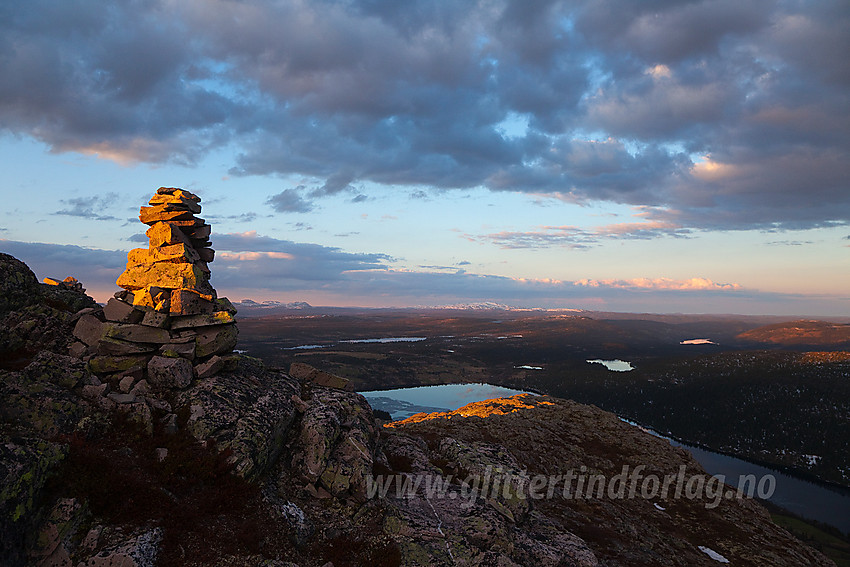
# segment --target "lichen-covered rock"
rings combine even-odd
[[[41,300],[41,287],[35,275],[26,264],[8,254],[0,253],[0,318],[10,312],[15,311],[36,303]]]
[[[163,536],[162,528],[153,528],[104,549],[93,556],[79,563],[79,567],[156,567],[160,546]]]
[[[18,292],[15,282],[24,278],[22,270],[16,268],[17,264],[8,260],[6,264],[11,270],[9,274],[2,273],[4,268],[0,265],[0,289],[9,286],[10,290],[0,291],[0,303],[7,305],[18,306],[17,310],[0,313],[0,368],[11,369],[20,369],[27,365],[40,350],[66,354],[72,341],[70,330],[76,320],[73,312],[64,301],[50,301],[51,293],[36,290],[33,295],[27,295],[28,299],[23,300]],[[88,306],[95,305],[92,299],[79,292],[68,290],[59,290],[80,299],[79,304]],[[26,283],[22,283],[23,289],[29,289]]]
[[[44,303],[56,309],[70,313],[75,313],[83,309],[99,307],[93,298],[87,295],[82,291],[58,287],[45,284],[39,284],[41,288]]]
[[[84,363],[74,358],[49,352],[42,352],[24,369],[17,372],[0,371],[0,419],[6,431],[17,431],[25,434],[37,433],[49,439],[59,434],[72,432],[80,419],[84,417],[87,410],[80,405],[78,396],[70,390],[83,382],[89,375]]]
[[[152,357],[145,355],[98,355],[89,360],[88,365],[90,370],[97,374],[124,373],[145,369],[147,365],[148,360]]]
[[[174,388],[182,389],[190,385],[193,377],[193,368],[191,362],[184,358],[174,358],[159,356],[155,356],[148,362],[147,369],[148,380],[152,386],[156,387],[169,389]]]
[[[11,565],[24,565],[25,550],[30,537],[36,530],[41,518],[39,513],[44,485],[67,455],[67,446],[50,442],[38,437],[17,437],[13,439],[4,435],[0,439],[0,557]]]
[[[367,401],[359,394],[324,387],[314,386],[303,416],[299,436],[294,446],[293,467],[306,482],[313,483],[320,482],[330,493],[339,498],[352,497],[357,500],[365,500],[367,491],[367,479],[371,474],[376,457],[375,453],[377,426]]]
[[[195,356],[198,358],[204,358],[216,354],[223,354],[230,353],[236,345],[238,338],[238,330],[235,324],[226,324],[207,327],[201,327],[196,329],[197,333],[195,337],[196,347]]]
[[[70,555],[75,551],[81,526],[88,516],[88,511],[85,505],[75,498],[59,498],[38,531],[38,536],[34,545],[29,554],[31,563],[40,567],[57,567],[74,565]]]
[[[452,464],[451,472],[463,471],[467,475],[484,479],[488,474],[501,476],[503,481],[499,490],[488,499],[488,503],[512,522],[521,523],[530,512],[532,500],[529,496],[529,481],[524,470],[509,451],[502,446],[495,443],[475,442],[467,444],[447,436],[440,441],[438,452],[443,461]]]
[[[297,383],[282,373],[269,370],[258,361],[245,357],[237,357],[235,368],[225,370],[214,376],[196,382],[187,390],[180,393],[177,398],[177,409],[188,413],[187,430],[200,441],[214,440],[218,449],[232,451],[231,461],[238,475],[248,478],[254,478],[274,463],[281,453],[285,436],[296,414],[290,397],[299,391]]]

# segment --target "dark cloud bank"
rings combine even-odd
[[[452,2],[376,0],[293,2],[207,0],[74,3],[38,0],[3,3],[0,13],[0,129],[41,139],[55,151],[95,151],[118,160],[191,163],[227,143],[239,148],[231,174],[298,174],[315,180],[314,186],[289,189],[269,198],[271,209],[288,212],[310,211],[312,198],[354,189],[359,182],[443,189],[476,187],[541,194],[577,202],[603,200],[642,207],[647,220],[685,229],[807,228],[847,223],[850,218],[850,64],[850,4],[843,0],[815,2],[733,1],[550,1]],[[60,214],[86,215],[87,203],[70,203]]]

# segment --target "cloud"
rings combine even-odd
[[[222,215],[216,216],[210,215],[206,215],[209,221],[228,220],[240,223],[245,222],[254,222],[260,216],[254,212],[248,212],[234,215]]]
[[[216,236],[214,243],[217,253],[212,280],[215,286],[243,287],[249,281],[251,287],[274,290],[300,289],[312,285],[327,286],[332,282],[345,281],[349,272],[368,270],[385,270],[392,258],[384,254],[374,253],[349,253],[333,247],[282,240],[260,235],[253,231],[242,233],[233,233]]]
[[[814,244],[814,241],[785,240],[779,241],[773,241],[765,243],[766,245],[771,246],[802,246]]]
[[[848,223],[850,203],[846,198],[850,173],[850,75],[844,56],[850,49],[850,7],[841,0],[806,3],[719,0],[637,3],[626,0],[447,2],[289,2],[206,0],[118,3],[102,0],[71,6],[58,0],[10,3],[0,21],[2,73],[0,77],[0,128],[41,140],[55,152],[77,151],[120,162],[193,163],[220,147],[236,148],[230,175],[298,175],[307,180],[310,200],[370,184],[370,192],[401,190],[418,198],[444,190],[473,188],[567,196],[576,203],[605,201],[647,208],[647,220],[676,223],[686,229],[799,229]],[[315,206],[292,188],[269,198],[277,212],[304,212]],[[89,209],[69,202],[68,214]]]
[[[112,207],[119,198],[118,194],[114,193],[108,193],[102,196],[78,197],[59,201],[67,206],[67,208],[54,212],[55,215],[63,215],[79,217],[91,220],[106,221],[121,220],[114,216],[103,214],[103,211]]]
[[[656,278],[612,279],[601,280],[589,279],[576,280],[575,285],[597,288],[601,287],[621,289],[697,291],[738,290],[743,289],[739,284],[731,283],[716,283],[709,279],[700,277],[683,280],[676,280],[668,278]]]
[[[271,205],[274,210],[278,212],[293,212],[302,213],[311,211],[314,207],[312,203],[302,198],[299,193],[304,189],[303,185],[293,189],[287,189],[275,195],[270,196],[266,202]]]
[[[585,229],[573,226],[543,226],[537,231],[514,232],[506,231],[479,236],[465,235],[469,239],[476,241],[487,241],[507,249],[534,248],[546,248],[554,246],[561,246],[574,249],[590,248],[605,240],[618,239],[637,239],[641,240],[664,237],[686,238],[691,231],[671,222],[650,221],[633,223],[619,223],[597,227],[593,229]]]

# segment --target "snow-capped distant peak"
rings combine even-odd
[[[244,299],[239,302],[234,303],[237,307],[266,308],[299,309],[304,309],[312,307],[308,302],[292,302],[286,303],[275,300],[267,300],[259,302],[249,299]]]
[[[513,310],[517,308],[506,305],[493,302],[474,302],[472,303],[462,303],[450,305],[446,305],[434,307],[434,309],[468,310]]]

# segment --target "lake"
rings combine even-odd
[[[613,360],[591,359],[593,360],[586,360],[587,363],[595,364],[602,364],[610,371],[623,372],[630,371],[634,369],[629,362],[617,359]]]
[[[728,484],[735,486],[742,475],[754,475],[759,480],[770,474],[776,479],[775,489],[768,500],[775,504],[800,516],[833,526],[845,533],[850,533],[850,490],[807,481],[743,460],[665,438],[673,444],[687,449],[710,475],[724,475]],[[374,408],[386,411],[396,420],[407,418],[416,413],[453,411],[469,403],[500,397],[505,397],[528,392],[487,384],[453,384],[360,392]],[[653,435],[664,437],[650,430]]]
[[[474,383],[470,384],[453,384],[404,388],[392,390],[385,390],[360,392],[369,402],[374,409],[378,409],[389,412],[394,420],[400,420],[422,412],[429,413],[451,411],[473,402],[502,397],[507,397],[527,392],[487,384]]]

